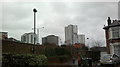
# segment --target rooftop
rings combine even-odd
[[[113,20],[113,24],[112,22],[109,26],[113,26],[120,25],[120,20]]]
[[[120,20],[113,20],[111,24],[107,26],[104,26],[103,29],[107,29],[111,27],[113,27],[120,26]]]

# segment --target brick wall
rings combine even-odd
[[[15,54],[13,53],[18,54],[32,54],[32,48],[33,44],[30,44],[17,42],[10,41],[2,40],[2,53],[11,53]],[[45,46],[40,45],[36,45],[35,48],[35,54],[44,54]]]

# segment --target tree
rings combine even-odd
[[[99,39],[94,40],[96,39],[92,39],[90,45],[91,43],[92,47],[100,47],[104,45],[104,41]]]

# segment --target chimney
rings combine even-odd
[[[108,23],[108,27],[111,23],[111,20],[109,16],[107,21]]]

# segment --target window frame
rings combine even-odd
[[[109,31],[110,31],[109,34],[110,34],[110,38],[114,39],[119,38],[120,38],[120,27],[111,27]]]

